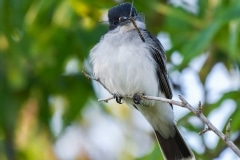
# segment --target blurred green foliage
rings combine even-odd
[[[107,30],[107,26],[101,24],[103,14],[111,7],[118,3],[108,0],[99,1],[95,0],[40,0],[25,0],[21,1],[13,0],[0,0],[0,159],[57,159],[51,147],[55,140],[50,125],[50,121],[54,112],[49,101],[49,97],[63,96],[67,103],[63,115],[64,128],[75,121],[81,119],[81,112],[86,103],[94,97],[91,81],[85,78],[81,72],[84,68],[84,61],[88,56],[90,50]],[[178,51],[183,57],[181,64],[174,66],[174,70],[182,71],[187,67],[190,61],[204,52],[210,52],[206,61],[198,74],[207,96],[207,91],[205,87],[206,78],[215,64],[221,61],[228,70],[239,70],[240,64],[240,0],[218,0],[214,1],[198,0],[198,12],[194,14],[181,7],[175,7],[164,1],[150,0],[148,1],[135,1],[135,6],[139,12],[144,12],[148,30],[156,34],[162,31],[169,33],[173,47],[167,53],[168,61],[174,51]],[[205,115],[207,115],[227,99],[233,99],[240,107],[240,94],[239,89],[222,94],[221,98],[213,104],[203,103]],[[196,154],[196,158],[209,159],[215,157],[221,153],[224,143],[220,141],[214,151],[205,146],[205,154]],[[64,74],[67,63],[73,58],[77,58],[79,72],[74,74]],[[239,122],[240,110],[236,109],[232,116],[232,133],[238,133],[240,126]],[[191,117],[191,112],[178,121],[189,131],[196,132],[202,129],[186,123],[187,119]],[[156,150],[150,155],[146,155],[144,159],[155,159],[162,156]],[[27,131],[23,132],[26,127]]]

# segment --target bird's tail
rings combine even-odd
[[[174,137],[170,137],[166,139],[167,138],[163,138],[159,132],[155,130],[155,133],[160,146],[162,151],[164,155],[167,160],[195,160],[195,159],[194,155],[185,142],[181,135],[176,126],[175,127],[175,135]]]

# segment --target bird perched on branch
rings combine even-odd
[[[141,95],[146,95],[163,97],[171,99],[172,95],[171,87],[170,87],[166,65],[166,59],[163,47],[158,39],[146,30],[146,26],[144,21],[138,14],[135,8],[129,3],[123,3],[112,8],[108,12],[109,30],[101,39],[99,43],[94,46],[90,53],[90,60],[93,66],[93,75],[97,78],[113,93],[116,100],[119,104],[123,101],[139,110],[151,125],[154,130],[165,159],[195,159],[193,154],[182,137],[175,124],[173,110],[171,104],[158,101],[152,101],[141,98]],[[131,96],[134,98],[124,98],[127,97]]]

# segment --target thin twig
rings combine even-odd
[[[197,108],[197,114],[200,115],[198,114],[202,113],[202,107],[201,102],[200,100]]]
[[[100,99],[98,99],[99,102],[103,102],[102,101],[107,103],[108,101],[114,99],[114,97],[113,96],[109,96],[111,97]]]
[[[232,119],[230,119],[226,127],[226,135],[225,133],[226,137],[226,140],[228,140],[230,136],[231,124]]]
[[[225,135],[214,126],[203,114],[204,113],[200,113],[200,115],[197,110],[193,107],[180,95],[179,96],[180,100],[185,104],[187,105],[182,106],[188,109],[198,117],[202,122],[208,126],[211,130],[212,131],[226,143],[240,158],[240,151],[236,145],[230,140],[227,137],[226,139],[226,135]]]
[[[212,131],[226,143],[240,158],[240,151],[236,145],[230,140],[229,139],[230,125],[231,119],[229,122],[226,128],[226,135],[225,135],[220,131],[206,118],[202,112],[202,107],[200,101],[197,109],[193,107],[180,95],[179,96],[179,100],[180,98],[181,102],[161,97],[148,96],[144,95],[140,97],[149,100],[153,100],[160,101],[173,104],[181,107],[186,108],[192,112],[194,114],[205,124],[206,124],[207,128],[200,132],[200,134],[204,134],[206,132],[211,130]],[[84,72],[83,72],[86,77],[96,81],[102,85],[102,86],[112,95],[114,94],[98,79],[91,76]],[[106,102],[115,98],[112,96],[110,97],[102,99],[99,99],[99,101],[104,101]],[[129,96],[123,96],[121,95],[122,98],[133,98]]]
[[[211,129],[211,128],[208,127],[203,130],[199,132],[199,135],[203,135],[205,133],[212,130]]]
[[[132,23],[137,31],[139,35],[139,36],[144,43],[145,41],[145,40],[138,27],[137,26],[137,25],[133,17],[131,17],[129,18]]]
[[[101,82],[99,78],[94,78],[96,77],[91,76],[85,72],[83,71],[81,72],[89,79],[91,79],[98,82],[99,83],[112,95],[114,94]]]

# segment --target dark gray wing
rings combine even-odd
[[[142,31],[147,34],[146,38],[145,36],[143,37],[147,39],[145,43],[149,43],[151,51],[153,58],[158,65],[156,69],[156,73],[159,81],[160,88],[163,93],[165,93],[166,98],[172,99],[172,92],[171,87],[169,83],[168,74],[166,67],[166,61],[165,52],[163,48],[163,47],[158,39],[149,32],[145,30]]]

